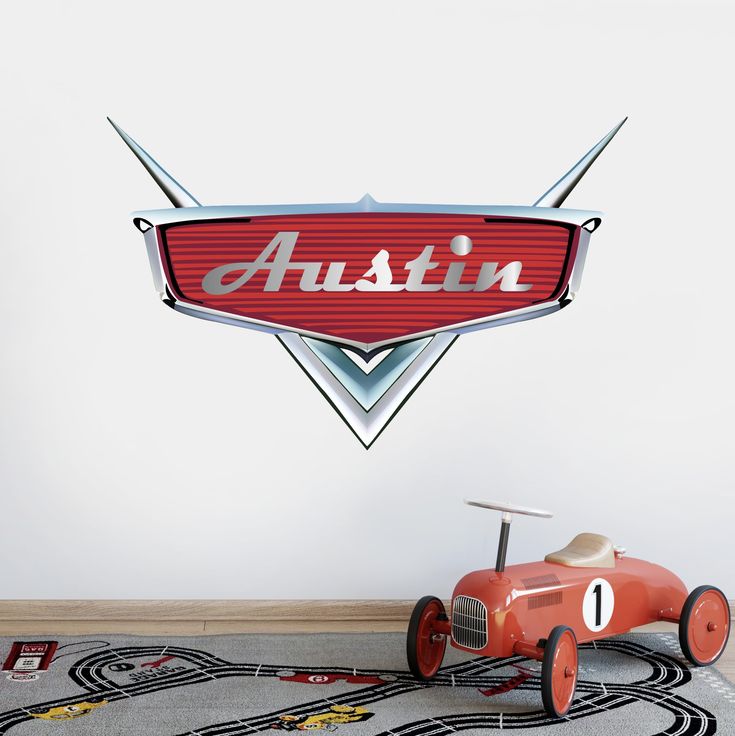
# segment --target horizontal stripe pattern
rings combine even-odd
[[[159,229],[159,241],[171,284],[180,299],[238,316],[283,325],[295,331],[317,332],[333,338],[369,343],[405,337],[522,308],[554,297],[562,284],[573,232],[565,225],[529,220],[494,220],[475,215],[392,213],[350,213],[253,217],[249,220],[183,223]],[[425,284],[443,284],[450,263],[465,264],[460,283],[474,285],[483,263],[498,263],[498,270],[515,260],[523,263],[519,283],[533,286],[526,292],[503,292],[497,283],[486,291],[386,292],[305,292],[300,290],[301,270],[287,270],[278,293],[262,291],[270,272],[261,270],[235,291],[220,295],[208,294],[202,287],[202,278],[214,268],[230,263],[253,262],[279,231],[299,233],[290,261],[322,264],[317,282],[322,284],[330,262],[346,262],[341,284],[353,284],[371,268],[373,257],[381,250],[388,250],[393,284],[404,284],[408,275],[405,264],[419,256],[426,245],[435,246],[431,261],[440,264],[424,274]],[[448,246],[455,235],[469,236],[473,249],[466,257],[453,254]],[[230,283],[242,275],[243,270],[235,270],[222,281]]]

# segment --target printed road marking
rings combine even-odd
[[[258,730],[254,728],[245,722],[241,720],[238,720],[237,722],[243,725],[250,730],[256,732],[258,732]]]
[[[194,668],[194,671],[198,672],[205,675],[214,680],[217,680],[217,677],[201,668]]]
[[[591,705],[598,710],[601,710],[607,712],[609,708],[603,707],[605,706],[598,705],[591,700],[587,700],[589,701],[585,701],[585,703]],[[570,720],[568,716],[564,717],[568,720]]]
[[[110,649],[111,652],[122,661],[127,663],[127,659],[126,659],[115,650],[114,649]]]
[[[118,687],[114,687],[113,690],[121,693],[127,697],[132,699],[134,697],[120,688]]]

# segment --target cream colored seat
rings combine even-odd
[[[581,533],[576,536],[566,547],[558,551],[546,555],[545,561],[573,567],[587,567],[610,568],[615,567],[615,556],[613,544],[610,539],[602,535],[590,533]]]

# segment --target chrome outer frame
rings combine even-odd
[[[592,219],[601,219],[603,212],[554,207],[494,205],[420,204],[378,202],[367,194],[355,203],[255,205],[245,206],[232,205],[171,208],[137,211],[132,213],[133,218],[141,218],[156,226],[160,225],[202,220],[275,215],[336,214],[368,212],[390,213],[445,214],[469,214],[499,217],[515,217],[551,220],[581,226]]]
[[[143,232],[156,290],[164,303],[177,311],[194,317],[279,335],[287,332],[352,348],[364,353],[370,353],[403,343],[443,333],[461,334],[540,317],[557,311],[571,303],[579,288],[591,231],[586,226],[596,229],[602,220],[602,212],[555,208],[516,206],[444,205],[397,204],[379,203],[367,195],[356,203],[246,206],[207,206],[187,208],[174,208],[134,212],[132,216],[137,226],[146,222],[150,227]],[[577,251],[566,288],[558,298],[520,309],[387,340],[371,343],[363,343],[279,324],[231,314],[178,299],[168,282],[161,259],[157,226],[195,221],[281,215],[345,213],[358,213],[362,212],[448,214],[470,214],[491,217],[511,217],[552,221],[580,228]]]

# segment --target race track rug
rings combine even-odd
[[[250,635],[189,638],[104,636],[71,638],[55,637],[0,639],[0,656],[5,665],[0,680],[0,733],[15,736],[246,736],[256,733],[314,730],[337,731],[340,736],[448,736],[460,732],[470,736],[484,731],[510,729],[520,735],[546,732],[561,736],[589,734],[692,736],[735,733],[735,688],[712,668],[692,668],[683,660],[675,634],[637,634],[580,647],[580,681],[574,705],[566,719],[551,719],[542,712],[538,663],[516,656],[503,659],[473,658],[449,648],[442,669],[431,684],[416,681],[407,671],[402,634],[314,635]]]

